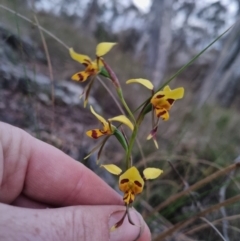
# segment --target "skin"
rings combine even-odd
[[[86,241],[91,241],[95,240],[104,241],[132,240],[147,241],[151,239],[149,229],[139,214],[132,209],[131,216],[136,226],[129,224],[126,218],[123,224],[114,232],[108,231],[114,224],[120,220],[125,210],[121,196],[120,196],[95,174],[80,163],[74,160],[59,150],[50,145],[36,139],[20,129],[0,122],[0,240],[10,241],[15,240],[63,241],[73,241],[77,240]]]

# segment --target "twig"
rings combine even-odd
[[[216,231],[217,234],[225,241],[230,241],[226,239],[225,239],[218,229],[214,226],[214,224],[207,219],[203,217],[200,217],[201,220],[205,222]],[[168,159],[168,163],[170,164],[173,169],[177,174],[181,180],[185,187],[185,189],[189,188],[189,185],[180,174],[178,171],[170,161]],[[189,192],[189,195],[193,201],[193,202],[197,208],[201,211],[203,211],[202,205],[197,201],[193,193],[191,192]],[[223,208],[222,206],[221,208]]]
[[[229,174],[227,178],[228,179],[224,181],[224,185],[222,187],[219,192],[219,201],[222,202],[225,200],[226,195],[226,191],[235,173],[235,169],[229,173]],[[222,226],[223,234],[226,240],[229,241],[230,241],[229,237],[228,236],[228,227],[229,223],[227,219],[223,219],[222,222]],[[227,217],[227,215],[225,207],[221,207],[220,210],[223,216],[223,217]],[[240,161],[240,156],[239,156],[233,161],[236,163]]]
[[[190,218],[184,221],[178,223],[168,230],[162,233],[152,241],[163,241],[167,236],[171,235],[180,229],[189,224],[194,222],[196,220],[201,217],[203,217],[209,213],[210,213],[222,207],[222,206],[226,206],[234,203],[238,201],[240,201],[240,195],[236,195],[238,196],[235,196],[226,200],[225,201],[212,206],[203,211],[198,213]]]
[[[203,224],[201,225],[197,225],[197,226],[190,229],[190,230],[183,232],[187,235],[191,235],[197,232],[202,230],[203,229],[208,227],[208,225],[207,224]],[[236,215],[234,215],[221,218],[213,221],[212,223],[214,224],[218,224],[218,223],[223,221],[224,220],[231,220],[240,219],[240,214]]]
[[[221,238],[223,241],[227,241],[215,226],[209,221],[205,218],[204,217],[200,217],[200,219],[207,223],[208,225],[212,227]]]
[[[159,205],[154,209],[154,212],[160,211],[161,210],[178,199],[195,190],[206,184],[219,177],[226,174],[235,169],[239,167],[240,167],[240,162],[233,164],[223,169],[218,171],[203,179],[194,184],[187,189],[180,192],[174,195],[173,195]],[[150,213],[149,216],[151,215]]]

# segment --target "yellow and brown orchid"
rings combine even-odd
[[[169,111],[176,100],[183,98],[184,94],[184,88],[182,87],[171,90],[169,86],[168,85],[163,88],[164,89],[155,93],[151,99],[151,103],[153,106],[154,107],[156,116],[159,118],[161,117],[163,120],[167,121],[169,118]]]
[[[103,42],[104,43],[99,43],[96,48],[96,58],[93,62],[89,56],[76,53],[71,47],[69,50],[70,56],[76,61],[82,64],[86,67],[85,70],[75,73],[71,78],[71,79],[79,82],[83,82],[87,80],[89,76],[90,77],[93,77],[89,83],[84,89],[82,95],[81,93],[80,97],[84,96],[84,107],[86,107],[88,100],[89,94],[92,86],[95,79],[94,77],[98,74],[100,74],[106,77],[110,77],[108,72],[104,66],[103,58],[102,57],[111,50],[111,48],[117,43],[113,43]]]
[[[160,118],[166,122],[169,118],[169,111],[173,105],[176,100],[181,99],[183,98],[184,94],[184,88],[182,87],[171,90],[169,86],[167,85],[162,89],[164,90],[157,91],[154,95],[154,87],[152,83],[148,80],[146,79],[131,79],[126,82],[128,84],[132,83],[136,83],[141,84],[152,91],[152,96],[150,101],[152,105],[156,115],[157,119],[156,124],[153,119],[153,127],[150,133],[147,138],[148,140],[152,138],[153,138],[155,144],[158,149],[158,145],[156,141],[156,134],[158,127],[159,118]]]
[[[128,212],[128,208],[130,204],[132,204],[134,200],[136,195],[141,193],[143,190],[145,181],[149,179],[154,179],[160,176],[163,172],[161,169],[155,168],[148,168],[144,169],[142,177],[140,174],[138,170],[135,166],[133,166],[128,169],[121,175],[122,171],[119,167],[113,164],[109,164],[107,165],[101,165],[101,167],[103,167],[109,172],[115,175],[120,175],[119,180],[119,189],[124,193],[123,200],[127,208],[125,213],[121,220],[116,223],[111,229],[112,231],[119,227],[123,222],[126,215],[128,214],[128,218],[130,223],[134,225],[134,223],[132,222]]]
[[[78,72],[71,77],[72,80],[83,82],[87,80],[89,78],[87,77],[98,75],[96,74],[101,73],[101,71],[103,68],[103,64],[101,59],[102,57],[103,56],[110,51],[113,46],[117,44],[116,43],[112,43],[104,42],[103,43],[99,43],[96,48],[96,60],[91,60],[91,58],[89,56],[76,53],[73,49],[74,48],[70,48],[69,51],[71,58],[87,67],[85,69],[85,70]],[[104,71],[102,74],[104,75]]]
[[[92,106],[90,106],[90,109],[92,113],[101,123],[103,127],[102,129],[93,129],[86,132],[87,136],[91,137],[92,138],[97,139],[102,136],[105,135],[112,135],[118,129],[113,125],[111,123],[111,122],[116,121],[122,123],[126,125],[132,130],[134,129],[133,125],[129,119],[126,116],[122,115],[117,116],[109,119],[107,120],[95,112]]]
[[[114,121],[116,121],[126,125],[127,126],[133,131],[134,127],[130,120],[125,116],[124,115],[120,115],[112,118],[110,118],[107,120],[95,112],[91,105],[90,109],[93,115],[100,121],[102,125],[102,129],[96,129],[88,130],[85,134],[91,138],[96,139],[97,139],[103,136],[105,136],[104,140],[98,145],[91,150],[89,154],[83,159],[86,159],[94,152],[99,148],[97,161],[98,163],[103,148],[106,142],[111,135],[114,135],[118,140],[122,146],[125,150],[126,151],[128,150],[128,146],[126,138],[124,134],[120,131],[119,131],[117,127],[111,124]]]

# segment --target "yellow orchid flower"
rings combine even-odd
[[[171,108],[175,100],[183,98],[184,94],[184,88],[182,87],[171,90],[169,86],[167,86],[169,85],[165,86],[163,90],[159,91],[153,95],[152,99],[151,97],[151,102],[155,110],[156,115],[159,119],[160,116],[163,120],[167,121],[169,118],[169,114],[168,112]]]
[[[169,118],[169,111],[173,105],[176,100],[183,98],[184,94],[184,88],[182,87],[171,90],[169,86],[167,85],[161,90],[152,95],[151,99],[150,101],[157,117],[158,118],[156,123],[155,124],[153,119],[153,127],[150,133],[147,138],[147,140],[153,138],[155,145],[158,149],[158,145],[156,141],[156,133],[158,128],[158,124],[159,118],[160,118],[166,122]],[[136,83],[141,84],[152,91],[153,94],[154,85],[148,80],[146,79],[142,79],[138,78],[140,79],[131,79],[126,82],[127,84]]]
[[[76,61],[86,66],[85,70],[78,72],[71,77],[72,80],[83,82],[86,81],[89,76],[94,76],[98,74],[101,70],[103,66],[103,64],[100,58],[110,51],[113,46],[117,44],[116,43],[112,43],[104,42],[103,43],[99,43],[96,48],[96,55],[97,59],[93,61],[91,59],[89,56],[76,53],[71,47],[69,50],[70,56]],[[105,74],[103,73],[102,73],[103,75]]]
[[[93,115],[102,123],[103,127],[102,129],[93,129],[86,132],[87,136],[88,136],[92,138],[97,139],[102,136],[105,135],[113,135],[117,128],[113,125],[112,126],[111,122],[116,121],[120,122],[126,125],[132,130],[134,129],[133,125],[129,119],[126,116],[122,115],[111,118],[107,120],[106,120],[101,116],[95,112],[92,106],[90,106],[90,109]]]
[[[126,215],[128,214],[128,218],[130,223],[133,225],[135,224],[132,222],[128,212],[128,208],[130,204],[134,201],[136,195],[141,193],[143,190],[145,181],[149,179],[154,179],[161,175],[164,172],[160,169],[156,168],[146,168],[143,172],[143,176],[141,176],[138,170],[135,166],[133,166],[128,169],[121,175],[122,171],[119,167],[113,164],[109,164],[107,165],[101,165],[101,167],[103,167],[109,172],[115,175],[120,175],[119,180],[119,189],[124,193],[123,200],[124,201],[127,208],[125,213],[121,219],[121,220],[116,223],[111,229],[111,231],[112,231],[119,227],[123,222]]]
[[[164,172],[160,169],[156,168],[148,168],[144,169],[143,174],[143,178],[140,174],[138,170],[135,166],[132,166],[122,174],[119,178],[119,188],[124,194],[124,195],[123,199],[126,205],[127,205],[131,204],[134,200],[136,195],[141,193],[143,190],[144,186],[144,182],[149,179],[154,179],[161,175]],[[106,165],[101,165],[101,167],[103,167],[109,172],[112,174],[117,175],[121,175],[122,171],[119,167],[113,164],[108,164]]]

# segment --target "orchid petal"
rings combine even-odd
[[[114,117],[108,120],[112,122],[113,121],[117,121],[122,123],[126,125],[133,131],[134,127],[131,121],[124,115],[121,115]]]
[[[95,112],[92,106],[90,106],[90,109],[92,113],[104,126],[108,124],[106,120],[101,116]]]
[[[183,98],[184,94],[184,88],[182,87],[176,89],[170,90],[170,89],[167,85],[163,90],[156,92],[152,98],[153,99],[160,99],[164,97],[164,99],[168,99],[169,98],[175,100]]]
[[[171,91],[170,87],[168,86],[170,85],[168,85],[164,87],[163,90],[164,91]]]
[[[161,175],[163,172],[163,170],[156,168],[146,168],[143,172],[144,177],[146,180],[150,179],[154,179]]]
[[[76,53],[73,49],[74,48],[70,48],[69,51],[71,58],[78,62],[82,63],[80,64],[85,64],[90,61],[91,63],[91,58],[89,56]]]
[[[102,136],[108,134],[107,131],[105,134],[102,130],[98,129],[93,129],[88,131],[87,130],[86,135],[94,139],[97,139]]]
[[[90,73],[88,73],[85,71],[80,71],[82,72],[78,72],[71,77],[71,79],[76,81],[83,82],[87,80],[87,79],[90,75]]]
[[[143,85],[147,88],[151,90],[153,90],[154,86],[153,85],[150,81],[146,79],[139,78],[137,79],[129,79],[127,82],[126,80],[126,84],[134,83],[138,83]]]
[[[122,170],[117,166],[113,164],[108,164],[106,165],[101,165],[101,167],[103,167],[109,172],[115,175],[117,175],[121,174]]]
[[[138,170],[135,166],[133,166],[130,168],[121,175],[119,179],[119,187],[121,191],[126,192],[129,190],[129,186],[124,184],[127,184],[127,182],[135,183],[136,181],[138,184],[136,190],[132,190],[134,191],[134,194],[138,194],[138,193],[142,192],[144,185],[144,181],[141,176]]]
[[[104,55],[110,51],[114,45],[118,44],[117,43],[103,42],[104,43],[99,43],[96,48],[96,56],[100,57]]]
[[[156,115],[159,119],[161,116],[162,120],[167,121],[169,118],[169,112],[164,108],[156,108],[155,111],[156,111]]]

